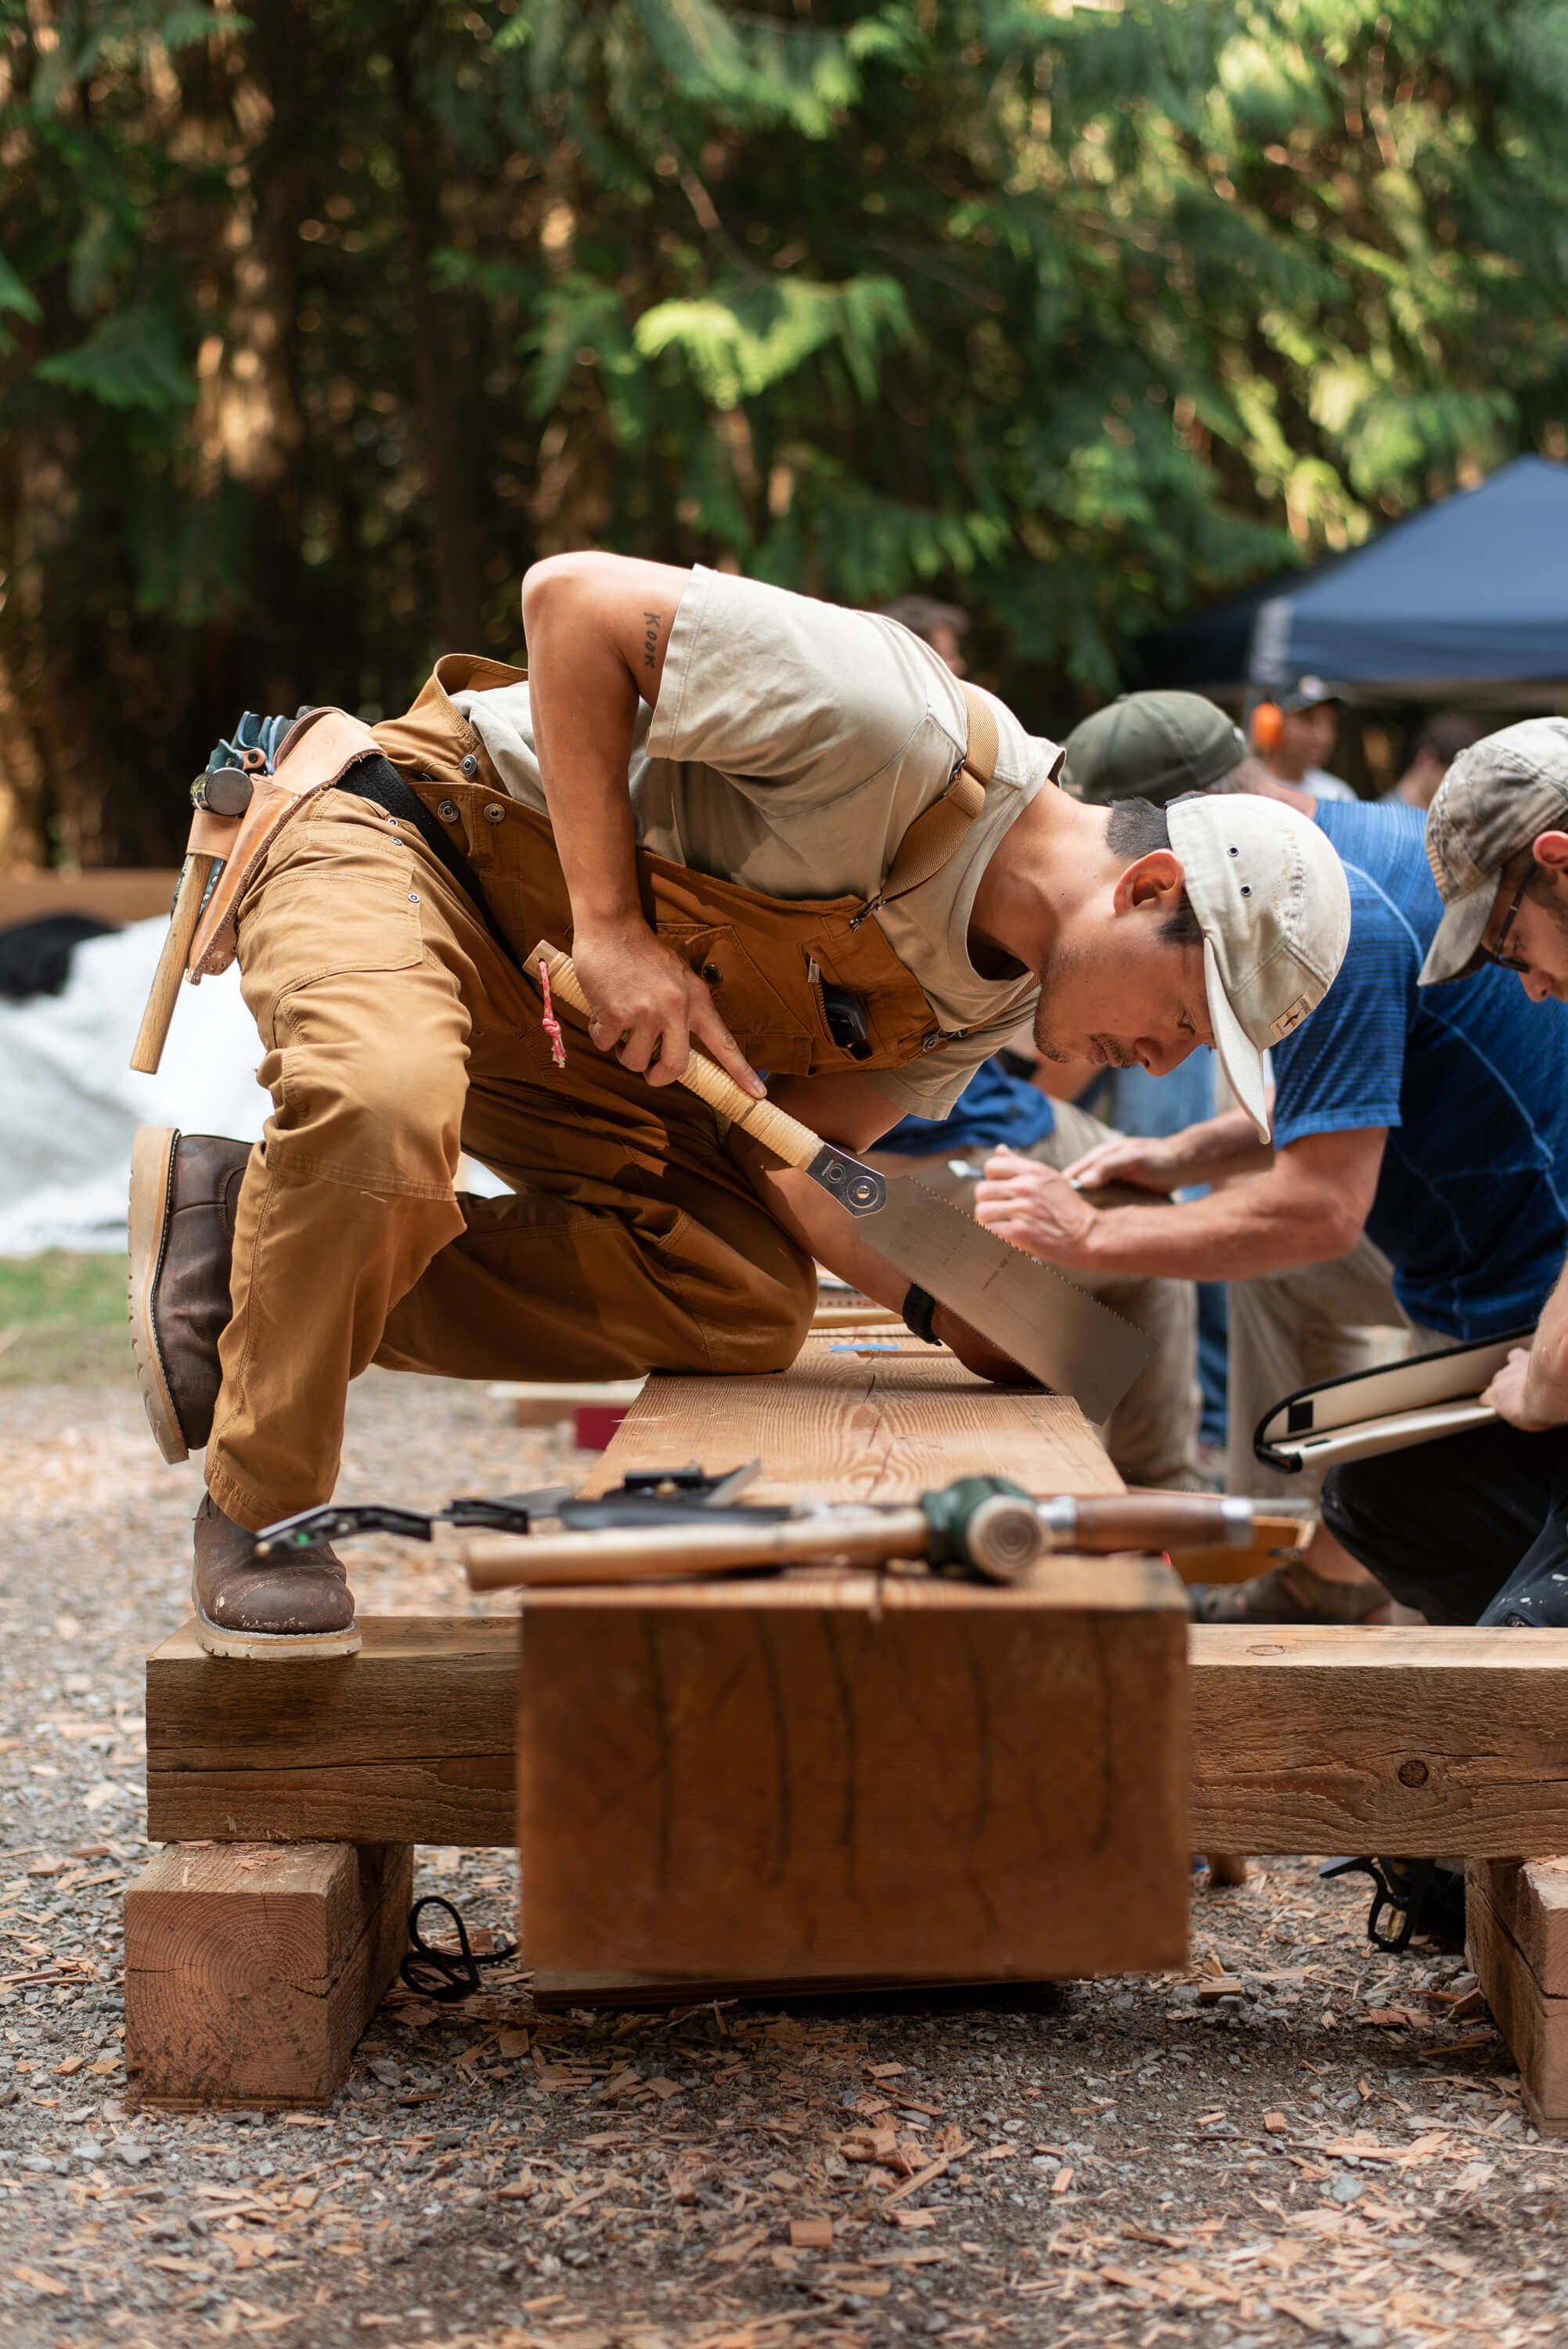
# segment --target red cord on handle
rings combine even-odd
[[[538,965],[543,998],[542,1029],[549,1040],[552,1061],[558,1069],[565,1066],[567,1058],[561,1023],[553,1014],[551,986],[548,964],[542,957]]]

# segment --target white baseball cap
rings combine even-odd
[[[1316,822],[1266,796],[1225,793],[1195,795],[1171,802],[1166,812],[1171,848],[1182,865],[1186,893],[1202,934],[1206,994],[1216,1050],[1232,1089],[1265,1143],[1271,1137],[1264,1054],[1298,1027],[1326,993],[1343,961],[1351,927],[1348,885],[1339,858]]]

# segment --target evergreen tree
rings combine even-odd
[[[434,650],[460,646],[521,659],[516,585],[538,554],[583,543],[724,564],[856,603],[928,585],[971,606],[984,669],[1056,733],[1105,690],[1139,631],[1292,560],[1339,546],[1522,447],[1566,452],[1568,16],[1555,0],[254,0],[244,13],[160,0],[0,0],[0,853],[165,861],[180,845],[183,781],[241,708],[335,699],[375,714],[407,703]]]

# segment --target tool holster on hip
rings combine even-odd
[[[171,913],[170,927],[131,1059],[132,1070],[152,1074],[158,1068],[181,978],[195,983],[227,968],[236,956],[238,907],[272,843],[284,824],[307,802],[338,782],[357,762],[384,755],[368,725],[337,709],[325,708],[305,712],[284,736],[273,772],[256,774],[248,804],[240,814],[224,814],[198,803]]]
[[[307,712],[285,736],[273,774],[259,776],[248,808],[238,817],[215,816],[200,808],[194,813],[189,853],[210,854],[221,864],[187,952],[187,975],[193,983],[227,968],[237,953],[237,909],[266,852],[284,823],[309,800],[335,784],[358,761],[383,755],[368,725],[339,709],[325,708]]]

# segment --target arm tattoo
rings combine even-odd
[[[645,611],[642,616],[645,622],[644,667],[650,671],[655,669],[659,634],[663,622],[663,615],[656,611]]]

